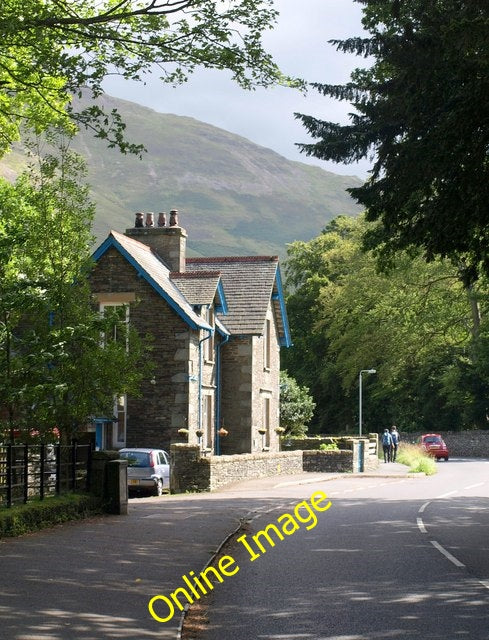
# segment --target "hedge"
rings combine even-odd
[[[36,499],[21,505],[15,505],[10,508],[0,507],[0,537],[12,537],[35,531],[61,523],[76,520],[80,520],[90,516],[103,513],[102,502],[100,498],[87,494],[73,494],[51,497],[47,497],[43,500]]]

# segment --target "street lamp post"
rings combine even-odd
[[[359,436],[362,436],[362,373],[372,374],[376,374],[376,369],[368,369],[366,370],[361,370],[359,374]]]

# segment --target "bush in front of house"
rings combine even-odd
[[[0,508],[0,537],[14,537],[65,522],[83,519],[90,516],[103,513],[101,499],[88,494],[73,494],[60,496],[48,497],[43,500],[33,500],[21,505],[15,505],[10,508]]]

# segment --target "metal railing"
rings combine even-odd
[[[30,499],[35,498],[43,499],[47,496],[80,490],[86,491],[90,490],[92,459],[92,445],[80,445],[74,442],[70,445],[52,444],[10,444],[0,445],[0,507],[10,507],[14,504],[25,503]]]

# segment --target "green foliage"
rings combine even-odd
[[[69,521],[78,520],[102,513],[102,504],[100,499],[87,494],[68,494],[63,496],[49,497],[42,500],[33,500],[25,504],[13,506],[9,508],[0,508],[0,538],[17,536]]]
[[[319,450],[324,451],[334,451],[339,450],[339,448],[337,442],[332,442],[330,443],[321,443],[319,446]]]
[[[303,151],[318,158],[349,163],[372,155],[375,159],[370,179],[360,188],[351,189],[352,196],[367,209],[367,220],[379,222],[366,234],[366,247],[376,247],[385,263],[389,263],[398,250],[420,249],[428,260],[438,256],[451,258],[463,273],[466,285],[475,282],[481,266],[489,274],[487,209],[489,176],[488,144],[489,138],[489,103],[483,96],[489,95],[489,6],[485,0],[410,0],[406,2],[386,2],[382,0],[360,0],[364,7],[363,25],[369,34],[367,38],[354,38],[332,42],[339,50],[370,59],[372,66],[352,72],[350,82],[343,86],[315,83],[315,87],[324,95],[350,102],[354,108],[349,124],[344,126],[305,115],[297,115],[316,142],[302,145]]]
[[[125,125],[116,110],[108,112],[93,102],[78,112],[69,103],[73,95],[81,95],[82,89],[94,98],[102,93],[102,81],[109,75],[117,74],[127,79],[143,81],[146,74],[157,72],[163,82],[177,84],[184,81],[197,66],[229,70],[236,81],[245,88],[278,83],[297,86],[301,83],[283,75],[263,48],[261,38],[263,32],[273,27],[276,17],[272,0],[255,0],[222,2],[218,0],[180,0],[169,2],[95,0],[72,0],[68,3],[55,0],[2,0],[0,11],[0,127],[1,133],[0,156],[8,149],[12,141],[18,139],[20,127],[26,125],[37,134],[50,126],[70,126],[70,121],[91,128],[96,136],[125,151],[138,152],[142,147],[130,144],[124,138]]]
[[[80,182],[82,168],[79,159],[62,144],[58,155],[37,156],[38,164],[21,176],[14,186],[0,181],[0,412],[9,430],[34,428],[48,432],[56,425],[66,441],[93,415],[113,415],[114,395],[138,391],[140,382],[150,367],[143,342],[132,330],[125,341],[102,345],[101,336],[110,328],[111,318],[102,318],[94,306],[87,283],[89,265],[90,227],[93,211],[86,189]]]
[[[302,436],[306,434],[307,430],[307,425],[311,419],[314,412],[315,404],[306,387],[300,387],[295,380],[288,375],[285,371],[280,371],[280,426],[285,429],[284,436]]]
[[[402,444],[399,448],[397,455],[397,461],[409,467],[409,471],[413,473],[423,473],[426,475],[432,475],[437,472],[435,460],[420,448],[419,446],[406,444]]]
[[[487,427],[488,355],[489,324],[486,319],[488,288],[484,278],[469,293],[461,281],[458,270],[449,262],[438,260],[428,263],[419,257],[400,255],[388,273],[378,271],[375,256],[362,250],[362,236],[369,226],[363,219],[346,221],[340,218],[328,226],[320,236],[307,243],[294,243],[290,248],[290,258],[286,267],[289,284],[295,287],[288,297],[287,303],[294,347],[284,354],[284,365],[299,383],[309,386],[318,408],[312,429],[317,432],[355,431],[358,407],[358,378],[360,369],[374,367],[378,375],[363,377],[363,401],[365,428],[375,432],[379,425],[397,423],[404,430],[423,428],[429,430]],[[475,301],[479,310],[478,322],[474,322],[473,306]]]

